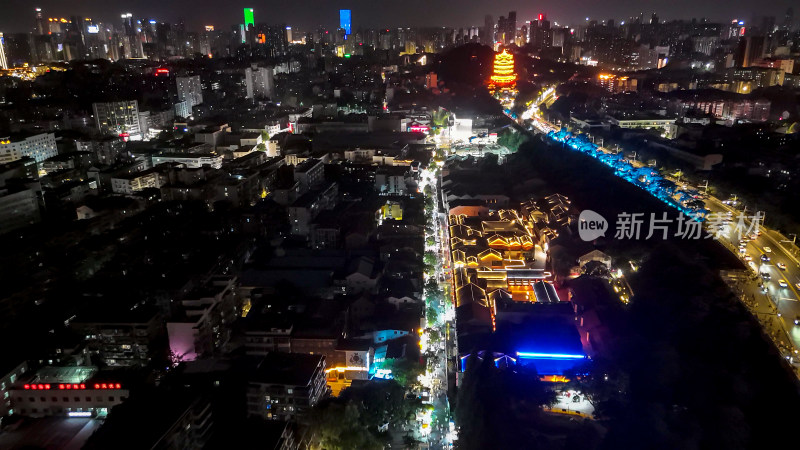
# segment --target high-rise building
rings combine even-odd
[[[492,45],[494,41],[494,23],[492,15],[485,15],[483,35],[481,37],[481,43],[489,45]]]
[[[186,101],[189,111],[195,106],[203,103],[202,88],[199,74],[194,76],[176,77],[177,93],[179,101]]]
[[[547,20],[545,14],[538,14],[537,20],[532,21],[529,30],[529,42],[533,44],[534,47],[541,49],[551,48],[552,44],[552,39],[553,35],[549,20]]]
[[[245,70],[246,96],[248,99],[259,98],[272,98],[274,95],[274,71],[273,67],[250,67]]]
[[[134,100],[128,101],[93,103],[93,109],[96,125],[99,131],[104,134],[119,136],[125,138],[132,140],[141,140],[142,136],[139,113],[138,101]]]
[[[45,23],[41,8],[35,8],[35,33],[38,35],[42,35],[47,34],[48,30]]]
[[[33,158],[38,163],[50,158],[58,155],[55,137],[53,133],[42,133],[38,134],[25,136],[21,135],[0,137],[0,164],[12,162],[25,157]]]
[[[293,39],[292,28],[291,26],[287,26],[285,27],[286,33],[286,40],[288,43],[292,43]]]
[[[345,30],[345,35],[351,35],[351,10],[347,9],[343,9],[339,11],[340,21],[340,28]]]
[[[736,50],[735,60],[737,67],[749,67],[764,56],[765,44],[765,36],[760,36],[752,35],[740,39],[738,46]]]
[[[132,13],[122,13],[121,16],[123,28],[125,34],[130,36],[135,34],[132,16]]]
[[[34,59],[32,52],[34,41],[29,33],[15,33],[13,34],[7,34],[3,36],[4,44],[4,49],[8,65],[11,67],[25,63],[32,63]]]
[[[244,8],[244,26],[246,31],[250,29],[250,27],[253,27],[255,23],[254,22],[254,9],[252,8]]]
[[[691,40],[694,52],[701,53],[710,56],[717,48],[719,44],[719,36],[693,36]]]
[[[516,11],[510,11],[507,19],[506,26],[505,35],[506,39],[505,44],[509,44],[514,42],[515,40],[517,28],[517,15]]]
[[[4,36],[2,32],[0,32],[0,69],[8,69],[8,63],[5,51],[5,40]]]

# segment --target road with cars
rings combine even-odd
[[[758,293],[765,296],[773,305],[776,311],[776,315],[793,345],[791,362],[798,363],[795,350],[800,349],[800,262],[795,245],[773,230],[760,226],[757,233],[741,236],[737,229],[739,217],[742,216],[746,219],[755,215],[725,203],[712,196],[705,197],[706,208],[713,213],[732,218],[719,240],[724,245],[739,256],[751,272],[758,286]],[[745,224],[749,229],[753,220],[745,220]]]

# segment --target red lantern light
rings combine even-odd
[[[80,384],[80,389],[86,389],[85,384]]]
[[[102,390],[103,389],[107,389],[107,383],[106,385],[105,383],[101,385]]]
[[[32,387],[28,384],[25,384],[24,387],[25,390],[28,390]]]
[[[63,384],[59,384],[59,389],[63,390],[64,388],[65,390],[65,385]]]
[[[95,384],[94,387],[94,389],[99,389],[100,387],[100,385],[99,384]]]
[[[50,384],[46,384],[45,387],[46,390],[49,390],[51,388]]]
[[[77,384],[73,384],[73,389],[78,389],[79,387],[79,385]]]
[[[115,387],[117,388],[115,389],[120,389],[121,387],[121,386],[118,382]]]

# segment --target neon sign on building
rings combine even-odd
[[[53,389],[66,390],[83,390],[87,389],[87,385],[84,383],[74,383],[70,384],[66,383],[52,384],[46,383],[44,384],[40,383],[38,384],[24,384],[22,389],[29,390],[49,390]],[[121,383],[95,383],[93,386],[94,389],[121,389]]]

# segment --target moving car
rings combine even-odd
[[[769,256],[765,254],[762,254],[761,256],[761,260],[764,262],[769,262],[770,260]]]
[[[772,251],[770,247],[766,246],[763,248],[764,252],[769,253]]]
[[[779,279],[779,286],[782,288],[786,288],[788,287],[788,283],[785,280],[781,279],[780,281]]]
[[[785,271],[786,269],[786,265],[783,263],[777,263],[776,265],[780,270]]]
[[[747,261],[752,261],[752,256],[748,254],[744,256],[744,259]]]
[[[769,281],[771,279],[771,275],[769,273],[763,272],[762,271],[761,276],[765,281]]]

